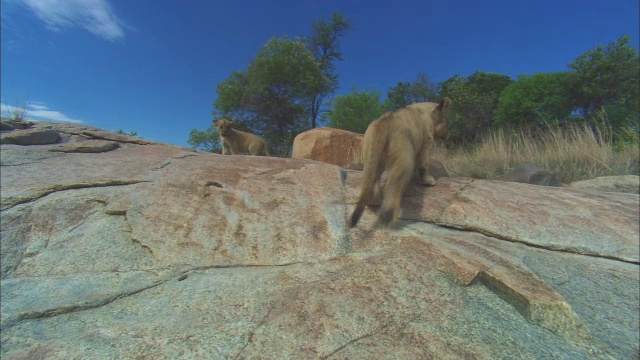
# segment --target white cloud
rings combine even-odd
[[[61,30],[65,28],[76,27],[84,28],[99,37],[112,41],[120,40],[124,38],[124,24],[115,14],[108,0],[14,0],[23,4],[31,10],[53,30]]]
[[[76,123],[83,123],[83,121],[79,119],[74,119],[58,111],[50,110],[45,104],[38,102],[31,102],[26,105],[26,117],[28,120],[41,121],[61,122]],[[10,116],[16,113],[24,113],[25,108],[4,104],[0,105],[1,112],[3,116]]]
[[[28,109],[33,110],[47,110],[48,108],[47,106],[40,102],[32,102],[27,105]]]

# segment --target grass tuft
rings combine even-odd
[[[468,149],[446,149],[440,146],[433,157],[445,163],[451,176],[462,176],[483,179],[497,179],[504,180],[515,166],[525,163],[532,163],[555,173],[562,184],[602,176],[625,175],[639,175],[640,149],[638,142],[638,130],[629,130],[622,136],[617,137],[626,139],[618,141],[609,127],[603,126],[604,120],[600,125],[590,126],[586,124],[574,125],[562,128],[547,128],[543,133],[533,134],[521,131],[498,130],[485,136],[479,144]]]

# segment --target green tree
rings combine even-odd
[[[312,25],[313,33],[307,40],[307,45],[309,49],[318,63],[324,76],[324,81],[319,83],[317,88],[313,89],[309,101],[309,115],[311,128],[315,128],[320,114],[322,105],[326,97],[334,93],[338,86],[338,76],[335,72],[335,61],[343,60],[343,55],[339,50],[340,45],[339,41],[351,27],[350,21],[344,18],[343,15],[334,11],[328,21],[323,19],[315,21]]]
[[[187,141],[193,148],[216,153],[221,153],[222,148],[219,139],[219,135],[215,127],[212,123],[206,130],[201,130],[193,129],[190,131],[189,138]]]
[[[272,38],[263,47],[245,71],[234,72],[229,79],[217,85],[218,96],[214,103],[214,117],[232,117],[237,123],[243,121],[251,131],[262,135],[280,156],[289,156],[293,140],[297,133],[308,127],[307,120],[309,100],[317,89],[326,81],[319,64],[303,42],[284,38]]]
[[[571,93],[577,108],[586,119],[593,118],[598,118],[597,113],[603,109],[607,112],[607,120],[615,131],[635,126],[637,128],[640,115],[640,60],[638,52],[634,47],[627,45],[630,41],[630,36],[624,36],[606,46],[600,46],[581,55],[568,65],[576,74]]]
[[[430,80],[427,74],[423,73],[419,73],[413,82],[400,82],[395,86],[390,88],[387,92],[387,99],[390,105],[394,109],[398,108],[417,102],[426,102],[424,101],[436,102],[439,98],[437,86],[434,82]]]
[[[333,108],[326,113],[329,119],[329,126],[346,130],[358,133],[364,133],[371,122],[381,116],[389,108],[389,104],[380,101],[380,92],[374,90],[364,91],[358,91],[354,88],[350,94],[336,96],[333,101]]]
[[[568,93],[574,80],[574,74],[570,72],[557,72],[553,73],[537,73],[530,76],[522,75],[503,90],[494,113],[494,125],[499,126],[536,126],[557,125],[563,123],[570,118],[573,109],[572,100]]]
[[[248,102],[249,91],[248,90],[249,83],[248,76],[246,71],[236,71],[232,73],[228,79],[222,82],[217,85],[217,99],[213,102],[214,109],[212,112],[214,118],[231,117],[241,121],[246,119],[242,118],[248,113],[245,109],[245,102]]]
[[[467,77],[456,75],[439,84],[440,97],[449,96],[453,101],[452,108],[449,115],[449,137],[448,142],[456,144],[470,144],[479,140],[482,133],[491,128],[493,120],[492,113],[497,104],[501,93],[513,80],[508,76],[499,74],[482,72],[479,71]]]

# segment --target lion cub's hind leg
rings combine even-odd
[[[380,184],[379,182],[374,185],[374,186],[369,202],[367,205],[372,206],[381,206],[382,204],[382,200],[384,196],[384,192],[383,188]]]
[[[259,138],[257,138],[254,142],[250,143],[248,147],[248,152],[253,155],[256,156],[260,156],[264,155],[266,156],[270,156],[268,149],[267,142]]]
[[[248,148],[248,151],[251,155],[258,156],[263,154],[263,145],[257,142],[254,142],[250,144]]]
[[[429,172],[429,164],[434,145],[433,142],[428,142],[423,148],[420,152],[417,160],[416,169],[418,179],[417,179],[420,184],[426,186],[432,186],[436,184],[436,180]]]
[[[363,171],[363,178],[361,186],[361,191],[355,208],[354,209],[350,219],[350,226],[353,227],[357,224],[366,206],[380,206],[382,202],[383,193],[380,187],[380,179],[381,175],[384,170],[384,163],[379,161],[372,162],[368,162]]]
[[[374,171],[374,182],[369,193],[367,197],[367,206],[372,206],[377,207],[382,205],[382,201],[384,196],[384,192],[383,187],[381,183],[381,176],[385,169],[384,161],[381,160],[377,165]]]
[[[384,187],[384,193],[382,205],[378,215],[378,219],[376,225],[382,227],[395,227],[398,221],[402,196],[414,172],[415,160],[410,152],[406,152],[402,155],[390,162],[391,165],[388,179]]]
[[[435,178],[431,175],[430,175],[428,171],[428,167],[420,167],[418,168],[417,169],[417,173],[418,183],[425,186],[432,186],[436,184],[436,182]]]

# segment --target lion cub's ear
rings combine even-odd
[[[452,101],[450,97],[445,97],[439,104],[436,109],[440,112],[444,112],[452,103]]]

